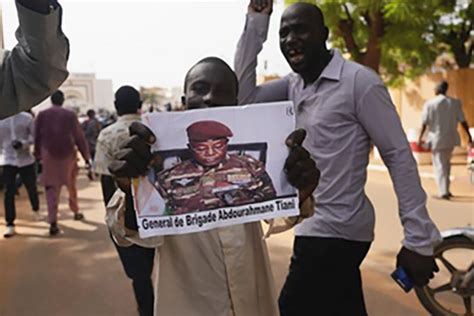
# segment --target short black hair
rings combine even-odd
[[[321,9],[316,5],[312,3],[302,2],[297,2],[288,7],[288,9],[292,7],[294,11],[294,9],[301,10],[311,16],[313,21],[321,27],[325,27],[325,22],[324,15]]]
[[[200,64],[207,63],[218,65],[223,67],[231,73],[232,73],[233,78],[235,83],[236,91],[236,95],[238,95],[239,84],[238,79],[234,71],[225,61],[218,57],[210,56],[211,57],[206,57],[202,59],[195,64],[190,68],[186,74],[184,84],[184,92],[186,95],[187,84],[188,78],[190,74],[195,67]]]
[[[122,86],[116,91],[115,96],[115,105],[118,115],[131,114],[135,114],[141,108],[142,102],[140,97],[140,93],[134,88],[130,86]]]
[[[59,105],[59,106],[63,105],[65,99],[64,94],[61,90],[56,90],[51,96],[51,100],[54,105]]]
[[[89,117],[91,117],[95,116],[96,112],[94,111],[96,110],[90,109],[86,112],[86,115]]]
[[[446,94],[447,91],[449,87],[449,83],[448,85],[447,81],[443,80],[436,86],[435,90],[436,94]]]

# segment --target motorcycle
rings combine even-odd
[[[426,286],[415,288],[416,295],[424,307],[428,311],[434,316],[473,316],[474,276],[474,228],[468,227],[453,229],[442,232],[443,241],[434,248],[434,255],[441,270]],[[466,258],[468,259],[466,266]]]

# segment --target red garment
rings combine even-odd
[[[43,185],[48,186],[55,186],[68,185],[72,179],[71,174],[77,167],[77,147],[87,162],[90,158],[88,146],[78,120],[74,112],[63,108],[59,106],[53,106],[39,113],[35,125],[35,157],[42,161],[43,168],[41,178]]]

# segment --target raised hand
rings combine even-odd
[[[251,0],[248,7],[249,12],[257,12],[266,14],[271,15],[273,8],[273,0]]]
[[[150,164],[160,163],[160,157],[151,154],[151,145],[155,142],[156,138],[151,130],[140,122],[133,122],[129,128],[130,134],[130,138],[122,144],[120,150],[116,155],[116,160],[111,163],[108,170],[116,177],[117,182],[122,190],[129,188],[130,184],[130,178],[133,178],[141,176],[145,174]]]

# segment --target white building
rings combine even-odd
[[[106,109],[110,111],[114,111],[114,107],[113,103],[114,99],[112,80],[104,79],[97,79],[93,73],[71,73],[68,78],[59,89],[65,94],[65,100],[64,107],[73,109],[83,114],[90,109]],[[37,106],[32,109],[36,112],[40,111],[45,108],[49,107],[51,103],[49,98]]]

